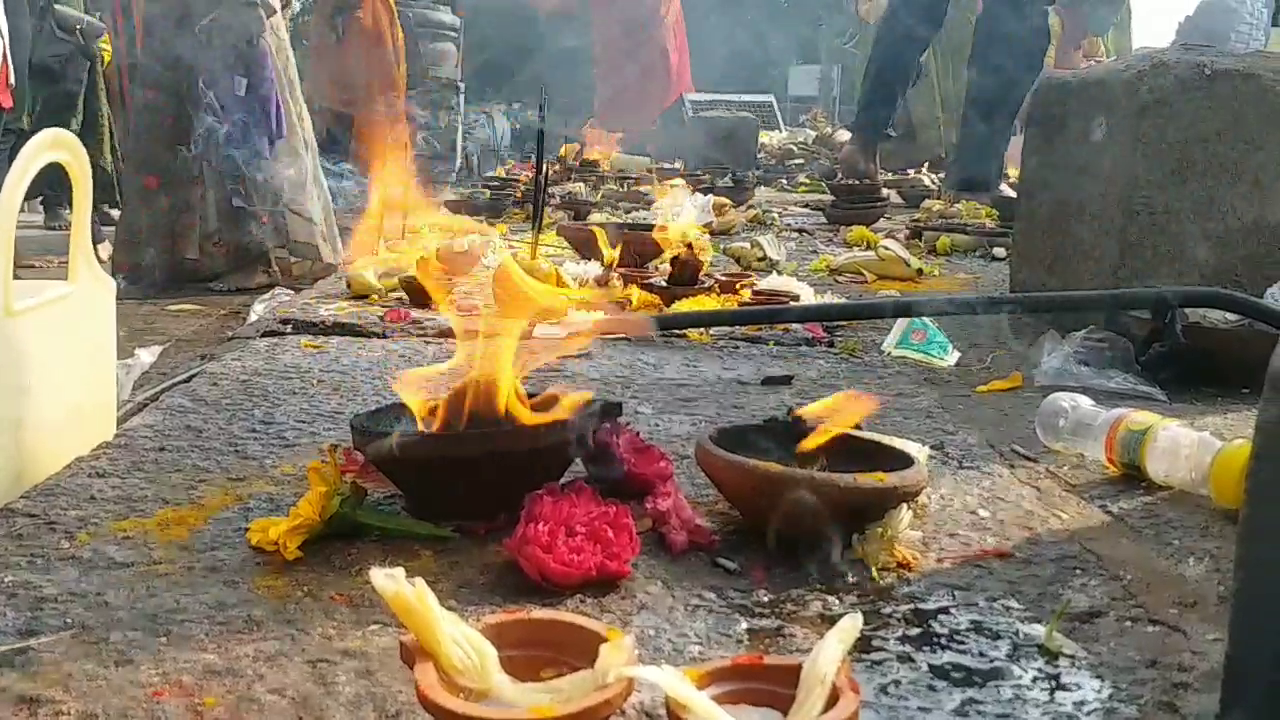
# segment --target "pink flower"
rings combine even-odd
[[[349,447],[345,447],[341,449],[340,462],[340,472],[368,490],[388,490],[398,492],[393,484],[356,449]]]
[[[603,424],[596,432],[595,442],[605,445],[621,462],[625,472],[621,485],[621,490],[641,497],[648,496],[664,485],[674,483],[674,464],[661,448],[645,441],[635,429],[620,420]]]
[[[588,585],[616,583],[628,578],[632,571],[631,563],[640,552],[640,540],[629,507],[617,501],[604,499],[591,487],[579,480],[563,487],[553,483],[527,496],[517,528],[503,546],[529,578],[543,586],[563,591],[574,590]]]
[[[669,551],[674,554],[679,555],[692,548],[703,550],[713,549],[716,545],[717,539],[705,520],[696,513],[673,480],[648,496],[644,502],[645,510],[663,537]]]
[[[636,430],[621,421],[603,424],[595,436],[595,442],[607,446],[620,461],[625,471],[621,484],[624,491],[645,497],[644,505],[648,515],[663,538],[670,552],[679,555],[691,548],[710,549],[716,545],[716,537],[705,521],[693,509],[681,491],[675,477],[674,464],[661,448],[644,440]]]
[[[383,322],[390,324],[404,324],[409,322],[413,319],[413,315],[408,309],[402,308],[390,308],[383,313],[382,318]]]

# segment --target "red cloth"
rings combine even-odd
[[[653,128],[661,114],[684,93],[693,91],[690,56],[681,0],[590,0],[593,30],[596,87],[595,110],[596,127],[613,132],[623,132]]]
[[[14,100],[12,94],[12,89],[9,84],[9,66],[7,58],[0,61],[0,110],[8,111],[14,107]]]

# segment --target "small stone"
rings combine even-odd
[[[733,574],[740,574],[742,570],[740,565],[731,559],[722,556],[713,557],[713,564],[728,573]]]

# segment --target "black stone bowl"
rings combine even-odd
[[[455,214],[490,219],[499,219],[511,208],[511,201],[507,199],[494,198],[486,199],[450,199],[443,202],[446,209]]]
[[[574,443],[581,433],[593,432],[604,403],[593,402],[572,419],[532,426],[510,426],[454,432],[428,433],[420,432],[410,409],[402,403],[394,403],[354,415],[350,422],[353,445],[403,494],[405,510],[413,517],[427,521],[488,522],[519,511],[527,494],[561,478],[574,461]]]
[[[927,200],[935,199],[939,196],[937,190],[925,188],[903,188],[896,191],[904,203],[908,208],[918,208]]]
[[[709,184],[700,186],[695,189],[698,194],[711,195],[725,198],[737,206],[743,206],[752,200],[755,195],[755,185],[748,182],[739,182],[732,185]]]
[[[869,227],[884,217],[890,207],[887,199],[877,201],[865,202],[850,202],[834,201],[823,210],[824,217],[829,224],[840,226],[851,226],[860,225]]]

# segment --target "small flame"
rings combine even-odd
[[[609,170],[612,157],[620,151],[623,134],[606,131],[595,127],[594,120],[589,120],[581,130],[582,137],[581,158],[585,160],[597,162],[603,170]]]
[[[370,78],[370,84],[388,87],[387,92],[357,118],[357,143],[369,180],[369,204],[354,231],[349,261],[376,255],[395,255],[405,259],[452,327],[457,343],[455,354],[449,361],[404,372],[392,386],[416,417],[420,431],[445,432],[507,424],[535,425],[573,417],[591,398],[590,392],[552,389],[530,399],[522,384],[523,377],[557,359],[580,352],[602,333],[649,334],[653,321],[640,315],[590,316],[556,338],[527,338],[536,322],[565,319],[576,309],[609,309],[617,291],[595,288],[580,290],[557,287],[539,278],[556,276],[555,268],[530,258],[518,258],[494,229],[469,218],[448,214],[429,198],[416,176],[406,112],[404,40],[394,5],[388,0],[362,0],[362,29],[374,45],[369,55],[390,58],[391,63],[371,65],[383,75]],[[536,279],[527,269],[539,267]]]
[[[815,451],[836,437],[857,429],[858,425],[873,414],[879,408],[880,402],[875,396],[853,390],[845,390],[814,402],[794,412],[816,428],[797,445],[797,453],[806,453]]]
[[[653,235],[657,243],[662,247],[664,254],[660,261],[666,260],[690,247],[709,265],[712,252],[707,231],[699,221],[695,191],[681,178],[662,183],[654,188],[655,200],[652,209],[656,217]]]

